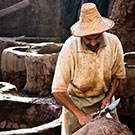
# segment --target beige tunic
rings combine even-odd
[[[104,32],[101,44],[105,44],[105,47],[100,48],[96,53],[88,49],[83,47],[81,42],[81,38],[72,36],[66,41],[59,55],[58,59],[55,73],[52,88],[52,92],[66,92],[66,91],[70,94],[74,96],[83,97],[89,97],[98,96],[108,91],[111,85],[111,79],[113,78],[117,78],[121,79],[125,78],[125,73],[123,56],[123,52],[121,44],[119,40],[115,35],[111,34]]]

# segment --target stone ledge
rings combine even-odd
[[[32,127],[34,128],[21,129],[8,131],[2,132],[0,132],[0,135],[31,135],[35,134],[42,135],[56,135],[57,132],[57,135],[60,135],[61,127],[61,122],[60,118],[57,119],[49,123],[41,125],[42,126]]]

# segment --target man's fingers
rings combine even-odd
[[[98,114],[100,112],[98,111],[91,114],[92,117]]]
[[[95,120],[91,119],[90,122],[93,122]]]
[[[107,103],[106,106],[110,105],[110,103]]]
[[[101,109],[105,108],[105,105],[103,105],[102,104]]]

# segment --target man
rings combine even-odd
[[[82,5],[81,10],[79,21],[72,26],[71,29],[73,36],[69,37],[65,43],[59,55],[58,59],[55,73],[52,88],[52,92],[56,99],[63,105],[62,124],[62,135],[71,135],[74,128],[79,124],[83,126],[89,122],[93,121],[93,116],[98,113],[96,108],[103,108],[111,103],[112,97],[116,91],[119,84],[120,79],[125,78],[125,74],[123,58],[123,52],[121,44],[119,40],[115,35],[104,32],[110,29],[114,26],[114,22],[109,19],[101,17],[94,3],[86,3]]]

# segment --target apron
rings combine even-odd
[[[102,100],[105,96],[105,94],[102,94],[102,95],[95,97],[84,98],[80,98],[73,96],[70,95],[70,97],[75,105],[81,110],[86,113],[86,114],[95,112],[102,105]],[[62,128],[61,135],[72,135],[72,130],[79,125],[78,119],[70,112],[64,107],[63,106],[62,114],[61,119],[62,117]],[[118,119],[116,111],[116,109],[111,113],[113,113],[112,117],[116,119]]]

